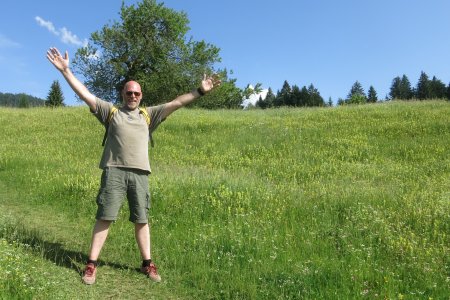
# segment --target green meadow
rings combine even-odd
[[[450,103],[443,101],[393,101],[380,104],[329,108],[254,110],[244,111],[183,109],[172,115],[154,133],[155,147],[150,150],[152,173],[150,180],[152,200],[150,215],[153,258],[163,279],[161,284],[151,282],[137,271],[141,262],[126,204],[122,208],[119,220],[113,224],[101,256],[96,285],[84,286],[80,278],[88,251],[96,207],[95,200],[101,172],[98,166],[104,129],[85,107],[16,109],[0,108],[0,299],[450,299]]]

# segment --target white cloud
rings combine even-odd
[[[16,48],[21,46],[20,44],[6,37],[1,34],[0,35],[0,48]]]
[[[35,19],[38,23],[39,25],[48,29],[49,31],[57,36],[59,36],[59,33],[55,28],[52,22],[48,21],[45,20],[38,16],[36,16]]]
[[[268,91],[268,89],[262,89],[260,93],[257,93],[250,95],[250,97],[244,100],[242,104],[242,105],[245,109],[249,104],[255,105],[255,103],[259,100],[260,96],[263,100],[266,98]],[[251,85],[250,88],[253,88]]]
[[[55,27],[51,21],[47,21],[36,15],[35,19],[40,26],[45,28],[49,30],[53,35],[59,36],[61,41],[66,44],[78,46],[86,46],[88,42],[87,43],[87,39],[82,40],[79,38],[65,27],[63,27],[59,30],[55,28]]]
[[[63,27],[60,32],[62,33],[61,39],[62,41],[63,42],[67,44],[72,44],[78,46],[86,46],[87,44],[87,40],[82,41],[74,34],[68,30],[66,29],[68,28]]]

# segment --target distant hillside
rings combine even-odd
[[[15,107],[29,107],[44,106],[45,104],[45,100],[32,96],[22,93],[19,94],[3,93],[0,92],[0,106]]]

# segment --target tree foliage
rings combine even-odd
[[[430,82],[428,76],[425,72],[422,71],[417,84],[416,91],[416,98],[423,100],[428,98],[430,94]]]
[[[398,77],[398,76],[393,79],[390,89],[390,95],[391,99],[398,99],[407,100],[415,98],[420,100],[431,99],[450,99],[448,93],[448,87],[440,80],[435,76],[430,80],[427,74],[422,71],[419,78],[417,83],[416,88],[412,88],[409,80],[407,76],[403,74],[402,78]]]
[[[6,93],[1,93],[0,91],[0,106],[15,107],[19,107],[24,108],[29,107],[44,106],[45,104],[45,100],[32,96],[22,93],[18,94]]]
[[[274,106],[278,107],[282,106],[286,106],[290,105],[291,101],[291,87],[287,80],[285,80],[281,89],[281,90],[278,91],[275,99]]]
[[[267,103],[267,107],[269,107],[269,108],[274,106],[275,99],[276,97],[271,88],[270,89],[269,87],[268,92],[266,96],[265,101]],[[449,85],[450,87],[450,84]]]
[[[352,86],[345,100],[339,99],[338,104],[338,105],[351,104],[363,104],[367,102],[367,98],[365,94],[364,90],[360,82],[356,81]]]
[[[259,99],[255,104],[255,106],[263,109],[270,108],[274,106],[275,99],[276,97],[271,88],[269,88],[265,98],[263,99],[262,99],[261,95]]]
[[[309,97],[306,106],[324,106],[325,104],[325,103],[318,89],[316,88],[315,88],[313,84],[310,84],[309,88],[308,86],[308,93]]]
[[[58,80],[54,80],[52,84],[48,95],[45,104],[47,106],[53,107],[64,106],[64,97],[59,83]]]
[[[447,91],[446,95],[448,100],[450,100],[450,81],[447,87]]]
[[[204,96],[193,102],[190,106],[203,108],[210,109],[227,109],[240,108],[240,106],[244,97],[244,92],[235,85],[236,79],[228,79],[226,69],[220,73],[221,78],[225,79],[219,87],[215,89],[214,93],[211,93]]]
[[[447,89],[444,83],[440,80],[433,76],[432,80],[429,83],[429,94],[427,98],[430,99],[442,99],[447,98]]]
[[[348,100],[359,98],[362,98],[360,97],[355,97],[358,96],[362,96],[365,100],[366,96],[364,90],[360,82],[358,81],[356,81],[352,86],[347,97],[347,101]]]
[[[154,0],[145,0],[135,5],[126,6],[122,4],[120,15],[120,21],[113,21],[111,25],[106,25],[99,31],[93,33],[87,46],[78,50],[73,63],[76,72],[84,76],[86,85],[91,92],[108,101],[115,102],[120,100],[120,91],[127,80],[137,80],[141,85],[144,97],[142,101],[144,105],[153,105],[171,100],[178,95],[197,87],[204,73],[210,74],[214,71],[213,64],[220,61],[219,48],[202,41],[195,41],[191,38],[187,38],[189,20],[184,12],[177,12],[158,3]],[[234,81],[227,78],[221,78],[224,82],[222,90],[232,93],[226,96],[236,102],[238,89],[234,85]]]
[[[368,91],[367,102],[372,103],[374,103],[378,101],[378,98],[377,93],[374,87],[372,86],[370,86]]]
[[[30,107],[30,104],[28,99],[25,95],[21,95],[19,99],[19,107],[22,108],[26,108]]]
[[[365,96],[361,94],[357,93],[354,94],[350,97],[352,98],[347,99],[347,104],[363,104],[367,102],[367,100]]]
[[[392,82],[390,89],[390,95],[391,99],[399,99],[408,100],[413,98],[414,97],[414,93],[409,80],[407,76],[403,74],[402,78],[398,77],[395,77]]]
[[[333,106],[333,102],[331,97],[329,97],[327,104],[328,107],[332,107]]]
[[[287,80],[285,80],[281,89],[278,91],[276,96],[274,96],[271,89],[268,90],[271,92],[266,98],[269,97],[270,101],[269,102],[275,107],[287,106],[294,107],[317,106],[325,106],[325,103],[317,88],[316,89],[312,83],[308,87],[304,86],[300,89],[296,84],[291,87]]]
[[[291,95],[291,105],[294,106],[304,106],[303,103],[307,96],[304,96],[304,94],[302,94],[302,90],[297,85],[293,85]]]

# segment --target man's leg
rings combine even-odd
[[[92,235],[91,246],[89,253],[89,260],[91,260],[96,261],[98,258],[101,250],[106,240],[109,231],[109,227],[112,222],[112,221],[101,220],[97,220],[97,221],[94,227]]]
[[[92,234],[91,245],[88,259],[82,280],[87,284],[91,284],[95,283],[97,266],[97,260],[108,235],[110,225],[117,217],[120,208],[123,201],[126,190],[126,172],[119,168],[108,167],[103,170],[101,181],[101,185],[96,200],[98,206],[96,216],[97,221],[94,226]]]
[[[150,206],[150,196],[149,187],[148,172],[134,170],[129,172],[127,196],[130,212],[130,216],[129,220],[135,224],[135,236],[143,262],[142,261],[141,271],[145,274],[152,280],[156,282],[160,282],[162,278],[158,275],[156,265],[151,261],[150,232],[150,227],[148,223],[148,213]]]
[[[135,223],[135,235],[138,246],[143,260],[147,260],[151,259],[150,240],[150,231],[149,224],[147,223]]]
[[[91,247],[89,253],[89,258],[85,268],[84,273],[82,279],[84,283],[89,285],[94,284],[96,280],[97,262],[98,257],[102,248],[107,237],[110,225],[112,221],[97,220],[93,230],[92,236]]]
[[[152,280],[156,282],[160,282],[161,278],[157,271],[155,264],[151,261],[150,238],[150,227],[148,223],[135,223],[135,235],[136,239],[143,261],[142,268],[141,266],[141,271],[145,274]]]

